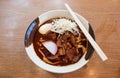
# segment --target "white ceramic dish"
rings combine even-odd
[[[85,65],[89,60],[90,56],[92,55],[94,50],[93,49],[90,45],[89,43],[89,49],[82,57],[77,63],[65,66],[54,66],[46,63],[39,58],[35,52],[35,50],[34,50],[32,42],[34,35],[35,32],[38,27],[38,24],[41,24],[45,22],[46,20],[57,17],[65,17],[69,18],[73,19],[72,18],[68,11],[64,10],[51,10],[53,11],[49,11],[39,16],[31,23],[26,32],[25,37],[25,42],[24,40],[25,45],[25,49],[27,53],[27,54],[29,57],[33,62],[34,63],[39,67],[40,67],[45,70],[50,72],[57,73],[65,73],[72,72],[79,69]],[[85,27],[88,31],[92,31],[90,33],[94,38],[94,34],[92,29],[89,23],[85,18],[80,15],[76,13],[76,14],[81,22],[82,22]]]

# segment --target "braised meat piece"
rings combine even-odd
[[[68,57],[69,61],[73,61],[72,60],[76,51],[75,48],[70,48],[72,49],[68,49],[66,52],[66,56]]]
[[[48,36],[44,36],[50,39],[51,40],[52,40],[56,41],[57,37],[57,34],[53,32],[50,32],[46,34]]]
[[[66,54],[65,51],[64,47],[60,48],[59,48],[58,52],[60,57],[61,56],[62,56]]]
[[[62,43],[62,39],[58,39],[56,43],[58,47],[62,47],[63,46]]]
[[[78,59],[80,59],[82,55],[80,54],[75,56],[74,56],[72,60],[72,63],[74,63],[78,61],[80,60]]]
[[[75,47],[76,45],[75,36],[71,35],[70,37],[70,41],[73,46]]]

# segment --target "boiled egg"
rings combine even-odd
[[[52,26],[52,24],[45,24],[41,26],[38,31],[42,34],[46,34],[47,32],[51,30]]]

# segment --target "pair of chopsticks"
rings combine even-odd
[[[96,51],[97,53],[103,61],[107,60],[108,58],[107,57],[102,50],[94,40],[85,28],[81,22],[72,10],[69,6],[69,5],[65,3],[65,5],[67,9],[71,15],[78,25],[79,27],[82,31],[90,43]]]

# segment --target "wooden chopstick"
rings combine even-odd
[[[81,22],[77,17],[73,11],[72,10],[66,2],[65,5],[67,9],[70,13],[73,18],[76,22],[86,37],[90,43],[96,51],[97,53],[103,61],[107,60],[108,58],[107,57],[102,50],[94,40],[85,28]]]

